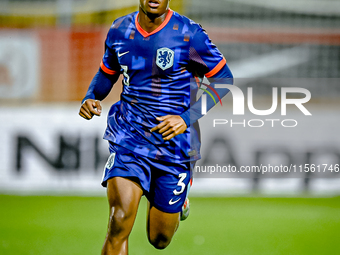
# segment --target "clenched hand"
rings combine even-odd
[[[88,120],[93,119],[91,118],[95,115],[100,116],[102,111],[102,108],[99,100],[89,99],[87,99],[81,106],[79,113],[80,116]]]

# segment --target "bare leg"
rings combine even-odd
[[[148,217],[147,228],[149,242],[157,249],[163,249],[167,247],[170,243],[172,238],[176,231],[179,225],[180,217],[180,213],[166,213],[161,211],[154,207],[151,207],[149,203],[148,213]]]
[[[110,214],[107,234],[102,251],[102,255],[123,255],[128,254],[128,238],[133,226],[141,197],[143,192],[140,186],[136,183],[128,179],[119,177],[114,177],[116,178],[109,179],[107,185],[107,193],[110,210]]]

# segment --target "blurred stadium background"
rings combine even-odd
[[[104,100],[104,115],[88,122],[78,117],[79,105],[93,76],[98,69],[103,52],[104,40],[113,19],[138,9],[138,0],[113,1],[106,0],[0,0],[0,195],[0,254],[98,254],[104,237],[107,214],[105,191],[99,184],[108,153],[106,142],[101,139],[106,123],[106,114],[111,104],[119,99],[120,83],[116,84],[110,96]],[[216,108],[212,114],[201,120],[203,138],[202,159],[197,165],[254,165],[263,163],[280,164],[340,164],[340,138],[337,131],[340,123],[340,1],[332,0],[209,0],[171,0],[170,7],[198,22],[206,29],[212,40],[226,57],[234,76],[253,88],[256,106],[266,110],[271,103],[272,87],[304,87],[312,93],[312,99],[306,106],[314,115],[308,118],[292,108],[288,119],[299,119],[299,126],[293,129],[264,127],[260,129],[220,127],[211,132],[209,117],[225,114]],[[321,176],[306,174],[300,177],[284,175],[271,179],[267,178],[235,176],[231,178],[213,178],[197,176],[192,189],[192,215],[175,236],[174,242],[163,254],[339,254],[338,233],[340,222],[340,174],[332,172]],[[131,254],[159,254],[147,244],[144,227],[145,209],[144,203],[131,238]],[[230,105],[232,101],[228,95],[225,102]],[[284,118],[278,114],[275,118]]]

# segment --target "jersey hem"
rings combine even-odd
[[[153,157],[152,157],[138,153],[132,150],[131,149],[131,148],[127,146],[123,146],[114,142],[104,135],[103,139],[114,145],[113,150],[118,153],[119,147],[121,147],[125,149],[123,150],[128,150],[132,153],[142,157],[145,157],[154,160],[156,160],[164,162],[183,163],[195,161],[201,159],[201,154],[199,153],[187,159],[179,160],[174,159],[167,157],[162,158],[160,159],[156,159]]]

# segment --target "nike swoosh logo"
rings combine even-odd
[[[119,58],[128,53],[130,52],[128,50],[127,52],[119,53],[118,51],[118,56]]]
[[[169,205],[172,205],[176,203],[182,199],[180,198],[174,201],[173,200],[172,198],[169,202]]]

